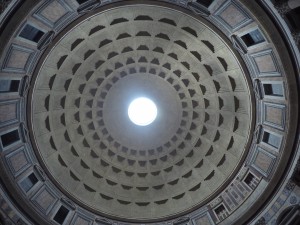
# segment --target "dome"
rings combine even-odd
[[[251,99],[245,73],[236,56],[220,36],[204,23],[178,11],[159,6],[143,5],[139,4],[114,8],[100,13],[88,18],[73,28],[61,39],[53,47],[39,70],[32,93],[32,126],[39,153],[47,168],[57,182],[77,200],[100,212],[119,217],[149,220],[174,215],[192,208],[207,199],[221,187],[235,171],[244,157],[245,149],[251,130]],[[137,96],[147,96],[154,101],[158,109],[158,118],[149,127],[137,127],[128,119],[127,110],[129,103]],[[48,91],[42,88],[50,84]],[[216,77],[212,74],[211,69],[216,73]],[[230,140],[232,147],[228,147]]]
[[[299,139],[298,105],[299,99],[299,45],[297,33],[298,3],[292,0],[285,3],[260,0],[255,2],[223,0],[205,1],[140,1],[53,0],[29,3],[14,1],[2,6],[0,46],[0,132],[1,172],[0,195],[12,210],[11,215],[1,208],[0,213],[5,224],[13,223],[38,224],[209,224],[276,224],[286,220],[286,207],[297,209],[294,205],[300,202],[300,188],[297,168]]]

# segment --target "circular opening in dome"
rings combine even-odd
[[[133,100],[130,104],[128,108],[128,115],[131,121],[135,124],[139,126],[145,126],[149,125],[156,119],[157,115],[157,108],[154,102],[148,98],[142,97]]]

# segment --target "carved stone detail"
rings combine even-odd
[[[254,134],[254,138],[253,136],[254,139],[254,141],[257,145],[261,140],[262,130],[262,126],[260,123],[256,128]]]

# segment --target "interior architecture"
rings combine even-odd
[[[300,76],[300,0],[0,0],[0,225],[189,225],[300,225],[300,129],[299,124]]]

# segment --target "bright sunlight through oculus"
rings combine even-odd
[[[150,124],[156,119],[157,115],[157,108],[153,101],[149,99],[144,97],[140,97],[132,101],[129,106],[128,111],[128,115],[131,121],[135,124],[139,126],[146,126]]]

